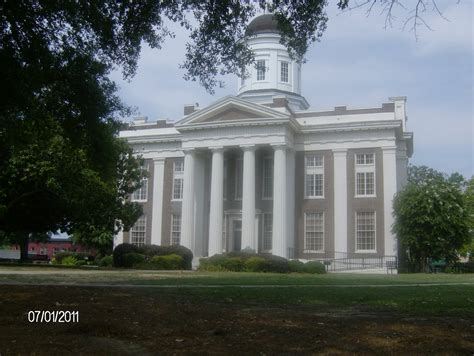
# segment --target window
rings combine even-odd
[[[305,251],[319,252],[324,251],[324,213],[320,212],[318,213],[313,212],[309,213],[305,213]]]
[[[173,173],[173,200],[182,200],[183,196],[183,186],[184,166],[184,162],[182,161],[176,161],[174,162]]]
[[[375,215],[375,211],[369,212],[356,212],[356,251],[363,251],[376,252],[376,234]]]
[[[283,82],[288,83],[289,79],[288,75],[289,71],[289,69],[288,71],[289,66],[288,62],[281,62],[281,68],[280,77],[280,81]]]
[[[171,245],[180,245],[181,229],[181,215],[177,214],[172,214],[171,233]]]
[[[271,199],[273,196],[273,158],[271,157],[265,157],[263,160],[263,199]]]
[[[273,214],[271,213],[264,213],[263,216],[263,251],[267,251],[268,252],[272,250],[272,246],[273,224]]]
[[[242,158],[238,158],[235,162],[236,162],[235,173],[235,183],[236,181],[235,188],[235,198],[236,200],[240,200],[242,199],[243,181],[243,162]]]
[[[132,195],[132,201],[146,201],[147,199],[148,182],[148,178],[146,176],[142,178],[141,182],[141,186],[139,189],[135,190],[133,194]],[[147,171],[148,171],[148,165],[144,164],[146,165],[142,166],[142,170]]]
[[[355,170],[356,178],[356,196],[375,196],[375,165],[374,154],[373,153],[369,154],[356,154]]]
[[[261,81],[265,80],[265,75],[266,69],[265,64],[265,60],[257,60],[257,81]]]
[[[318,197],[320,198],[324,196],[324,161],[323,156],[317,155],[310,155],[305,157],[305,186],[306,192],[305,194],[307,198],[313,198]]]
[[[145,244],[146,222],[146,216],[141,216],[134,225],[131,229],[131,243],[138,246],[141,246]]]

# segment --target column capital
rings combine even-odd
[[[272,144],[269,145],[275,150],[280,149],[285,149],[285,150],[289,148],[287,144],[285,143],[274,143]]]
[[[348,150],[347,148],[337,148],[332,150],[333,154],[344,155],[346,155]]]
[[[257,148],[257,146],[253,144],[249,144],[245,145],[240,145],[239,147],[244,151],[255,151]]]
[[[225,151],[225,148],[222,146],[212,146],[214,147],[209,147],[210,151],[213,152],[221,152]]]
[[[395,146],[383,146],[385,147],[380,147],[382,148],[382,152],[385,154],[387,153],[391,153],[395,154],[397,150],[397,147]]]
[[[185,155],[190,154],[195,154],[196,152],[195,148],[183,148],[182,150]]]
[[[157,158],[153,158],[153,162],[156,163],[160,163],[165,161],[165,158],[161,157]]]

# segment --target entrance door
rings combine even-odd
[[[233,220],[233,251],[240,251],[241,249],[242,226],[242,220]]]

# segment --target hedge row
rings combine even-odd
[[[117,246],[113,252],[113,266],[116,267],[137,268],[158,269],[179,269],[190,270],[192,266],[193,253],[190,250],[182,246],[168,246],[146,245],[138,247],[138,246],[126,243],[124,243]]]
[[[215,255],[209,258],[200,258],[199,271],[222,271],[245,272],[261,272],[284,273],[294,272],[303,273],[316,273],[321,274],[326,272],[323,264],[316,261],[311,261],[306,263],[296,260],[288,260],[281,257],[268,254],[253,254],[232,252],[227,254]]]

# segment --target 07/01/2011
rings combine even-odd
[[[33,323],[79,323],[79,311],[71,311],[55,310],[51,311],[47,310],[32,310],[27,312],[27,316],[28,322]]]

